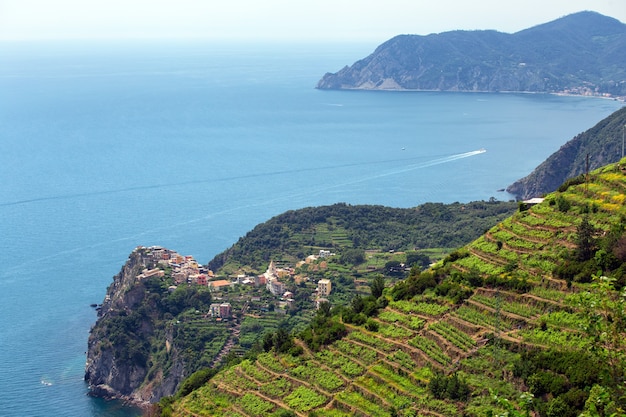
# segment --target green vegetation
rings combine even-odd
[[[616,164],[590,174],[590,184],[570,184],[566,190],[547,196],[545,202],[513,215],[487,231],[483,237],[450,254],[425,272],[414,266],[406,278],[387,288],[388,277],[373,276],[368,287],[343,304],[322,303],[307,325],[294,333],[280,325],[265,333],[258,345],[242,360],[213,375],[200,373],[193,378],[176,400],[166,405],[173,416],[251,415],[276,416],[291,412],[297,415],[440,416],[534,415],[539,416],[601,416],[624,415],[626,408],[626,299],[625,286],[626,206],[613,207],[597,202],[596,192],[604,193],[613,202],[626,192],[626,173]],[[565,213],[556,201],[559,195],[571,203]],[[590,186],[601,182],[602,188]]]
[[[617,96],[626,96],[626,88],[618,80],[625,80],[624,61],[614,52],[623,47],[624,24],[615,19],[591,12],[580,12],[511,34],[498,32],[491,30],[453,31],[427,35],[399,35],[378,46],[372,54],[349,67],[345,67],[336,73],[326,73],[318,83],[317,88],[326,89],[373,89],[384,88],[383,80],[389,79],[400,89],[435,91],[504,91],[588,94],[608,93]]]
[[[194,377],[181,386],[181,390],[191,391],[207,379],[213,371],[206,373],[193,373],[208,367],[222,348],[230,333],[228,324],[206,319],[205,315],[213,298],[208,288],[195,285],[180,285],[173,290],[169,288],[175,282],[166,268],[162,277],[154,276],[136,281],[123,295],[133,302],[132,308],[108,308],[106,315],[100,318],[91,333],[91,340],[98,345],[96,352],[107,351],[112,353],[118,367],[134,368],[138,376],[142,375],[146,383],[158,383],[163,373],[167,373],[178,361],[185,362],[187,371]],[[139,258],[143,254],[137,253],[134,257]]]
[[[338,204],[286,212],[257,226],[226,251],[216,256],[208,265],[212,270],[230,273],[245,268],[260,270],[272,259],[283,259],[294,263],[321,249],[327,249],[338,253],[343,264],[358,265],[364,261],[364,251],[376,249],[384,252],[410,250],[417,248],[453,248],[461,246],[478,237],[480,233],[512,213],[518,206],[513,202],[499,202],[494,200],[487,202],[455,203],[451,204],[429,203],[414,208],[404,209],[377,206]],[[409,265],[425,263],[423,256],[413,252],[408,260]]]
[[[332,316],[329,310],[320,309],[309,326],[300,334],[300,338],[313,350],[319,350],[322,346],[327,345],[343,337],[346,333],[345,325],[339,321],[337,316]]]
[[[432,394],[438,399],[442,399],[446,398],[452,400],[467,400],[470,393],[470,388],[468,384],[460,378],[456,372],[450,375],[445,375],[441,373],[437,373],[430,380],[428,387]]]

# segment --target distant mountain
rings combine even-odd
[[[586,11],[574,14],[512,34],[503,33],[491,30],[471,31],[454,31],[424,36],[416,35],[399,35],[380,45],[371,55],[336,73],[326,73],[316,87],[320,89],[353,89],[518,92],[556,92],[591,95],[626,96],[626,25],[615,19],[593,12]]]
[[[624,107],[598,123],[593,127],[570,140],[526,177],[517,181],[508,187],[507,191],[522,199],[540,196],[555,190],[568,179],[585,173],[587,156],[589,154],[589,169],[592,170],[604,165],[619,161],[622,154],[622,140],[626,123],[626,107]]]

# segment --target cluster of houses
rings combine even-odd
[[[137,249],[143,249],[151,264],[155,264],[171,268],[173,278],[176,285],[187,283],[207,286],[210,279],[214,278],[213,272],[200,264],[190,255],[185,256],[181,255],[174,251],[158,246],[153,246],[146,248],[140,247]],[[153,276],[163,276],[164,272],[161,268],[157,267],[153,269],[144,269],[137,279],[147,278]]]
[[[293,293],[287,290],[283,280],[286,278],[293,278],[295,274],[295,269],[290,267],[278,267],[275,261],[270,261],[268,268],[263,274],[254,276],[239,275],[235,280],[220,280],[208,281],[207,285],[213,289],[219,290],[225,287],[233,286],[238,284],[242,285],[265,286],[268,291],[276,297],[280,297],[288,301],[292,301]],[[327,279],[322,279],[318,281],[317,292],[317,297],[326,297],[330,295],[332,288],[331,281]],[[306,259],[308,261],[327,257],[333,255],[328,251],[321,250],[319,256],[312,255]]]
[[[174,251],[158,246],[152,246],[147,248],[139,246],[136,250],[141,250],[147,264],[155,266],[151,269],[146,268],[136,278],[143,279],[155,276],[162,277],[165,273],[162,267],[169,267],[175,284],[169,288],[174,291],[177,285],[188,284],[207,286],[213,291],[217,291],[237,285],[265,286],[268,291],[275,296],[283,299],[288,303],[293,302],[293,293],[287,290],[282,280],[286,278],[293,278],[295,274],[294,268],[286,267],[279,267],[272,260],[264,274],[253,276],[240,275],[234,280],[216,280],[213,272],[200,264],[191,256],[184,256]],[[217,303],[211,305],[208,315],[215,318],[227,319],[232,316],[232,309],[229,303]],[[316,299],[317,304],[326,301],[332,290],[332,282],[328,279],[322,279],[317,282]],[[333,255],[330,251],[320,250],[319,255],[310,255],[304,262],[310,262],[320,258],[326,258]]]

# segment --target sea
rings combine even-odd
[[[362,91],[324,91],[313,88],[324,73],[336,71],[370,54],[377,45],[364,43],[234,43],[199,40],[154,40],[146,41],[0,42],[0,417],[59,416],[126,417],[139,415],[139,411],[122,403],[91,398],[83,379],[89,330],[97,318],[91,304],[102,302],[107,287],[136,246],[162,245],[206,263],[258,224],[288,210],[338,203],[413,207],[426,202],[461,202],[514,198],[501,190],[526,175],[564,143],[621,107],[623,103],[604,99],[534,94]]]

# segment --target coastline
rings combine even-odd
[[[479,90],[451,90],[429,89],[388,88],[366,87],[352,87],[330,88],[321,88],[316,86],[315,89],[322,90],[332,90],[339,91],[343,90],[348,91],[373,91],[396,92],[434,92],[457,93],[472,93],[495,94],[544,94],[565,97],[581,97],[593,99],[601,99],[626,103],[626,96],[614,96],[602,94],[579,94],[568,92],[526,91],[519,91],[511,90],[501,91]]]
[[[87,396],[101,399],[107,401],[118,401],[126,407],[136,408],[138,411],[145,412],[155,405],[148,401],[137,398],[133,396],[125,396],[115,392],[111,387],[99,385],[100,386],[91,386],[90,384]]]

